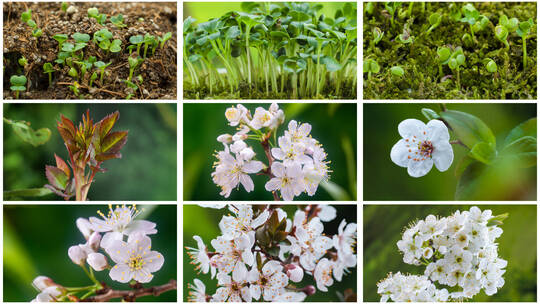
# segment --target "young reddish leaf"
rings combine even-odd
[[[119,118],[119,111],[117,111],[113,113],[108,115],[100,121],[97,125],[99,126],[98,129],[99,134],[101,139],[105,138],[105,137],[110,131],[112,129],[116,122]]]
[[[120,131],[118,132],[113,132],[106,136],[101,143],[101,152],[106,152],[113,153],[117,152],[124,146],[127,141],[127,136],[128,132],[126,131]]]
[[[76,129],[74,124],[71,120],[67,118],[63,115],[61,115],[61,122],[58,122],[58,126],[62,126],[64,128],[73,136],[75,135]]]
[[[71,173],[70,169],[66,163],[65,163],[63,159],[59,157],[55,154],[54,155],[56,160],[56,164],[58,168],[62,170],[66,175],[68,178],[69,179]]]
[[[50,190],[55,193],[55,194],[60,196],[64,198],[65,200],[69,200],[73,195],[71,194],[67,194],[57,189],[52,186],[48,184],[43,187],[46,188]]]
[[[65,189],[68,181],[68,176],[60,169],[56,167],[46,165],[46,176],[50,184],[54,187],[58,189],[63,190]]]
[[[121,158],[122,157],[121,153],[100,153],[102,154],[98,154],[95,159],[100,162],[108,160],[113,159]]]

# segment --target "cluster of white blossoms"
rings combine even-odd
[[[297,210],[292,220],[287,218],[287,213],[282,209],[271,206],[228,205],[232,215],[223,216],[219,225],[222,234],[210,242],[215,251],[210,251],[199,236],[192,237],[197,241],[197,248],[186,247],[194,265],[202,273],[210,273],[212,278],[217,278],[217,288],[214,294],[207,294],[206,287],[200,280],[194,279],[194,285],[190,284],[189,300],[195,302],[248,302],[255,301],[300,302],[316,291],[314,286],[297,287],[306,274],[313,277],[319,290],[325,293],[335,280],[340,281],[349,268],[356,266],[356,223],[346,223],[344,219],[339,225],[338,234],[331,237],[324,234],[324,223],[336,219],[336,208],[325,205],[309,205],[303,210]],[[204,207],[211,207],[207,205],[200,205]]]
[[[454,156],[452,147],[449,141],[450,137],[447,126],[440,120],[431,120],[426,124],[419,120],[415,119],[407,119],[398,124],[398,132],[402,138],[393,146],[390,155],[393,162],[399,166],[407,168],[408,174],[413,177],[420,177],[426,175],[434,165],[439,171],[444,172],[449,168],[453,161]]]
[[[419,265],[426,265],[424,276],[406,276],[398,274],[389,277],[378,284],[378,293],[382,295],[381,301],[391,300],[400,302],[407,301],[440,301],[469,299],[483,290],[488,296],[496,293],[505,283],[503,276],[508,262],[498,257],[498,246],[495,241],[504,231],[498,226],[497,217],[493,216],[491,210],[482,211],[477,207],[473,207],[468,211],[457,211],[449,217],[440,218],[430,215],[405,230],[401,240],[397,242],[397,247],[403,254],[403,261],[408,264]],[[450,294],[446,289],[436,290],[434,283],[459,288]]]
[[[271,178],[265,185],[266,190],[271,192],[279,191],[283,199],[289,201],[305,192],[311,197],[315,194],[320,183],[329,178],[327,155],[321,144],[310,135],[312,126],[307,123],[301,123],[291,120],[288,125],[288,130],[272,145],[271,140],[275,138],[278,127],[285,121],[284,113],[275,102],[267,110],[261,107],[257,107],[253,116],[247,108],[240,104],[227,109],[225,114],[230,126],[237,127],[237,131],[234,135],[222,134],[216,139],[224,145],[224,150],[217,152],[216,156],[218,160],[214,165],[215,170],[212,174],[213,182],[221,188],[220,194],[228,198],[230,193],[241,184],[248,193],[254,190],[254,184],[249,174],[266,174]],[[268,165],[256,159],[256,154],[251,146],[247,145],[246,140],[255,140],[261,144],[268,160]]]
[[[129,207],[124,205],[114,208],[110,204],[107,216],[98,210],[98,214],[102,217],[77,218],[76,225],[86,240],[85,244],[72,245],[68,250],[68,256],[74,263],[82,267],[95,282],[92,272],[87,272],[86,263],[95,271],[110,269],[109,275],[112,280],[123,283],[127,283],[133,280],[142,283],[150,282],[153,277],[152,273],[158,271],[164,263],[164,257],[158,252],[151,250],[151,241],[148,235],[157,234],[156,223],[145,220],[138,220],[134,219],[140,214],[135,205]],[[41,302],[59,300],[66,296],[66,288],[55,283],[49,277],[39,276],[34,280],[33,285],[41,292],[34,301]],[[114,266],[110,266],[107,256],[114,262]]]

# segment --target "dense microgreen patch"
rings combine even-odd
[[[242,2],[242,11],[229,12],[220,17],[199,23],[192,17],[185,18],[183,27],[184,33],[183,55],[185,80],[184,87],[187,98],[291,98],[295,99],[314,98],[354,98],[356,94],[356,52],[357,44],[356,5],[348,2],[331,17],[319,13],[323,4],[307,3],[254,3]]]
[[[535,99],[537,91],[536,74],[536,3],[496,3],[492,2],[472,3],[443,3],[439,2],[401,3],[370,2],[364,4],[363,10],[364,14],[364,97],[368,99]],[[396,65],[408,72],[397,80],[392,69]],[[381,73],[372,71],[374,61],[380,69]],[[527,51],[527,43],[534,46]]]

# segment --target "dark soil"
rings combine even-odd
[[[54,63],[58,53],[58,42],[51,37],[57,34],[66,34],[70,37],[67,42],[73,43],[71,35],[77,32],[88,34],[92,38],[95,32],[105,27],[113,34],[113,39],[120,39],[122,43],[122,52],[107,54],[91,41],[84,49],[84,59],[93,56],[106,63],[113,62],[106,70],[102,84],[97,79],[90,89],[88,85],[91,72],[87,72],[84,78],[79,81],[81,94],[80,98],[91,99],[123,99],[132,94],[132,99],[176,99],[177,95],[177,10],[176,3],[153,3],[69,2],[76,8],[75,12],[68,13],[61,10],[61,2],[24,3],[18,2],[4,3],[3,11],[4,31],[3,59],[4,67],[3,75],[4,99],[12,99],[15,95],[10,89],[10,76],[24,74],[27,78],[27,91],[20,94],[20,99],[78,99],[67,86],[74,84],[74,79],[68,75],[69,67]],[[163,49],[158,47],[153,56],[149,55],[135,71],[132,79],[139,87],[138,91],[128,88],[124,82],[129,76],[128,56],[129,36],[148,34],[161,37],[168,32],[172,32],[172,38],[167,41]],[[22,13],[28,9],[32,9],[32,18],[43,31],[42,37],[37,38],[33,37],[31,28],[20,19]],[[98,8],[100,14],[107,14],[106,25],[101,25],[93,18],[87,17],[87,10],[92,7]],[[48,75],[43,72],[43,65],[46,61],[53,63],[54,69],[52,86],[49,87]],[[118,28],[110,22],[110,17],[122,13],[126,27]],[[23,55],[29,63],[23,69],[17,62]],[[143,76],[143,82],[139,83],[134,80],[137,75]]]

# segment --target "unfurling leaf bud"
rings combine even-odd
[[[87,254],[80,245],[73,245],[75,246],[71,246],[68,250],[68,255],[72,261],[76,264],[82,266],[85,262],[86,257],[87,259]]]
[[[107,268],[108,266],[108,262],[106,258],[103,254],[99,253],[90,253],[88,256],[87,261],[90,266],[95,270],[97,271],[101,271]]]
[[[83,218],[78,218],[76,221],[76,225],[77,227],[83,235],[87,241],[92,233],[92,226],[90,222],[87,219]]]
[[[56,285],[52,279],[48,277],[44,276],[38,276],[33,280],[32,284],[37,290],[42,291],[46,289],[48,287]]]
[[[101,241],[101,237],[100,233],[94,231],[88,240],[88,244],[93,251],[97,251],[99,247]]]
[[[287,270],[287,275],[290,279],[292,281],[297,283],[301,281],[302,281],[304,273],[302,268],[296,265],[292,264],[288,264],[284,266]]]

